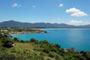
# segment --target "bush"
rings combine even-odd
[[[25,41],[23,40],[21,40],[18,42],[25,43]]]
[[[18,38],[16,38],[12,39],[16,42],[19,42]]]
[[[14,42],[10,41],[5,41],[3,44],[3,46],[9,48],[13,47]]]
[[[45,60],[53,60],[49,58],[48,58]]]
[[[16,57],[15,56],[11,54],[12,55],[7,54],[2,55],[0,56],[0,60],[16,60]]]
[[[55,59],[58,60],[63,60],[63,57],[59,55],[56,55]]]
[[[36,43],[37,45],[38,42],[39,41],[34,38],[31,38],[30,42]]]
[[[45,53],[49,53],[51,51],[48,49],[44,49],[43,52]]]
[[[46,44],[50,44],[48,42],[48,40],[45,40],[43,41],[42,42],[42,43]]]
[[[49,55],[48,53],[49,57],[54,58],[56,56],[52,53],[54,52],[49,52]]]
[[[55,44],[57,48],[61,48],[61,46],[57,44]]]

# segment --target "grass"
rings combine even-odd
[[[29,50],[33,50],[33,48],[32,44],[28,43],[22,43],[16,42],[15,45],[14,49],[15,48],[17,48],[22,51],[23,50],[27,50],[25,49]]]

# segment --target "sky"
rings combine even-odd
[[[27,22],[34,23],[38,22],[53,23],[64,23],[72,25],[81,25],[90,24],[90,0],[0,0],[0,22],[5,21],[13,20],[23,22]]]

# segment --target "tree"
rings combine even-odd
[[[19,42],[18,38],[14,38],[15,43],[16,42]]]
[[[39,41],[34,38],[32,38],[31,37],[30,42],[36,43],[37,45],[38,42]]]

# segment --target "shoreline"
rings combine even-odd
[[[9,34],[25,34],[36,33],[47,33],[47,31],[37,31],[27,32],[23,31],[25,32],[9,32]]]

